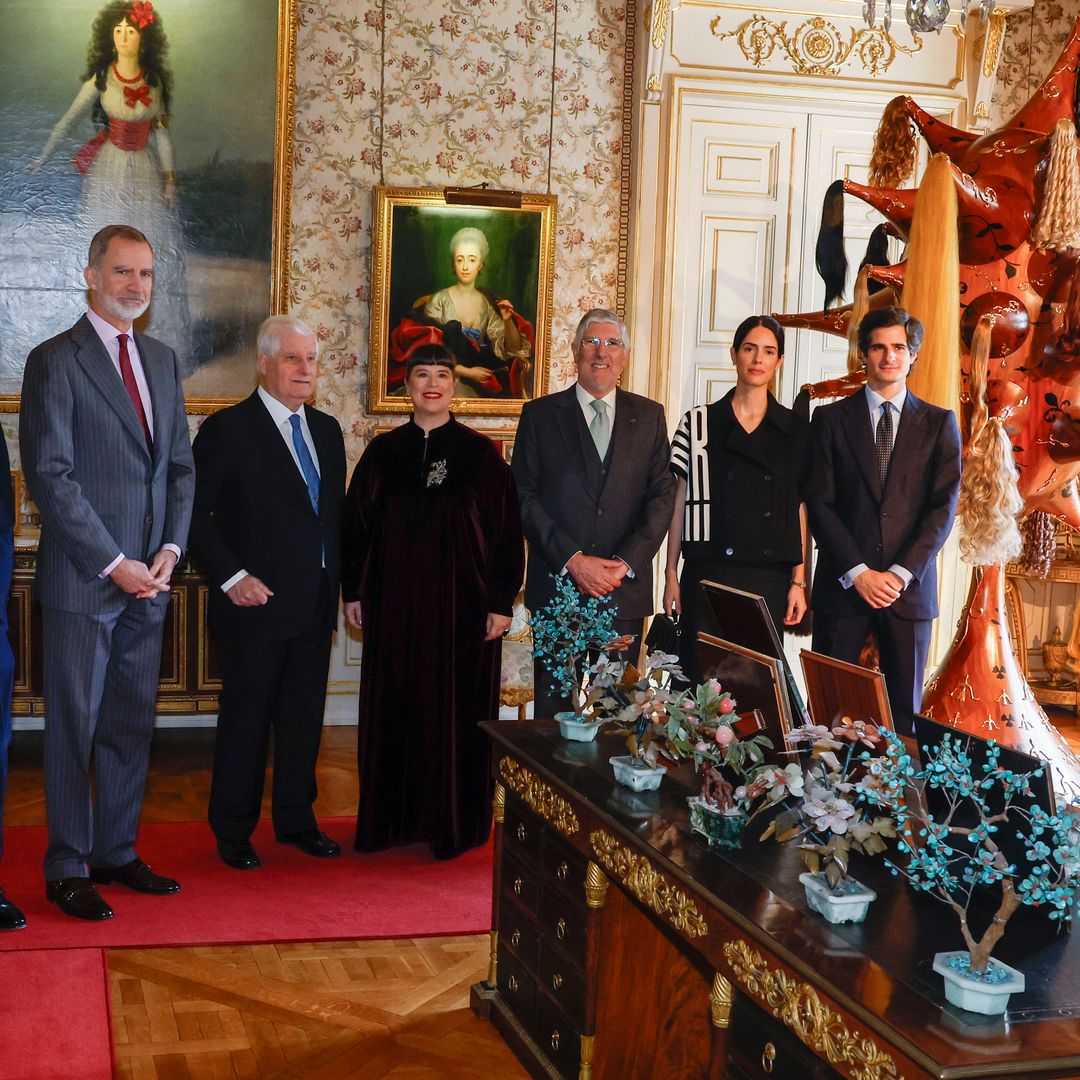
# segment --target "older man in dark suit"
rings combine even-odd
[[[133,330],[133,323],[150,305],[154,258],[148,239],[130,226],[107,226],[92,239],[85,279],[89,289],[89,311],[74,327],[34,349],[26,362],[20,412],[20,446],[24,476],[42,518],[36,584],[44,618],[45,788],[50,842],[45,857],[46,894],[66,915],[89,920],[109,919],[113,913],[93,885],[117,883],[147,894],[178,892],[179,883],[155,873],[136,855],[135,844],[154,718],[163,628],[171,575],[186,542],[195,481],[184,399],[175,353],[167,345]],[[91,761],[97,778],[91,787]]]
[[[869,630],[874,630],[896,729],[907,734],[919,709],[933,619],[938,615],[936,558],[950,531],[955,513],[960,477],[960,436],[955,414],[917,398],[905,385],[923,339],[923,325],[901,308],[882,308],[865,315],[858,330],[858,354],[868,374],[864,390],[815,411],[812,424],[825,478],[824,493],[808,502],[810,522],[819,550],[814,593],[814,650],[855,663]]]
[[[207,418],[194,441],[197,486],[191,534],[192,549],[212,577],[211,624],[221,653],[223,674],[209,814],[221,859],[233,869],[256,869],[261,862],[249,838],[259,819],[270,730],[274,731],[273,822],[277,839],[318,858],[339,856],[341,847],[318,829],[312,808],[317,794],[315,771],[321,736],[331,643],[337,618],[340,571],[340,518],[345,489],[345,458],[342,432],[335,418],[304,403],[315,393],[318,345],[310,328],[297,318],[273,315],[262,324],[258,337],[259,388],[243,402]]]
[[[553,575],[568,573],[582,592],[593,597],[613,595],[617,605],[616,632],[640,639],[644,619],[654,610],[652,561],[666,533],[674,502],[675,482],[668,465],[669,445],[663,406],[617,387],[630,355],[628,327],[614,312],[593,308],[579,322],[572,347],[579,378],[571,388],[524,405],[511,464],[520,500],[523,530],[530,544],[525,602],[534,611],[548,601],[554,592]],[[549,717],[566,706],[565,700],[552,692],[550,674],[538,663],[534,663],[536,717]]]

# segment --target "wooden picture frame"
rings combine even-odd
[[[717,678],[724,690],[733,694],[739,715],[753,711],[760,713],[763,731],[773,743],[773,750],[765,752],[766,761],[777,762],[785,760],[787,745],[784,737],[793,727],[787,696],[783,689],[784,674],[779,661],[772,657],[710,634],[698,633],[699,660],[703,679]]]
[[[520,207],[448,205],[442,190],[376,186],[373,191],[373,234],[368,375],[368,412],[374,415],[411,412],[404,386],[407,359],[414,349],[425,344],[443,344],[455,354],[458,391],[452,406],[458,416],[518,416],[524,402],[544,394],[547,382],[553,288],[556,197],[523,193]],[[471,265],[456,269],[450,248],[452,242],[474,256]],[[512,308],[503,319],[499,308],[508,300]],[[458,310],[466,301],[472,311]]]
[[[246,397],[255,384],[256,329],[265,316],[287,310],[297,11],[295,0],[240,0],[224,7],[201,0],[157,0],[140,6],[134,18],[141,21],[138,81],[114,78],[113,28],[136,8],[129,2],[8,0],[4,15],[21,30],[0,37],[0,242],[6,255],[0,266],[0,411],[18,412],[24,360],[33,347],[72,326],[86,308],[84,269],[90,236],[105,224],[131,224],[147,235],[155,250],[155,285],[151,308],[135,325],[174,348],[181,364],[189,413],[209,413]],[[152,57],[163,41],[170,78],[167,108],[161,79],[153,75]],[[99,91],[87,57],[95,48],[104,89]],[[130,114],[122,90],[132,91]]]
[[[807,702],[813,723],[830,728],[836,725],[842,717],[895,731],[884,678],[882,673],[804,649],[799,654],[807,690]]]

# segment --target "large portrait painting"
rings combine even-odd
[[[409,356],[421,345],[437,343],[449,349],[455,358],[456,394],[453,408],[460,415],[518,415],[524,402],[544,393],[550,344],[550,317],[554,274],[555,196],[522,194],[520,207],[448,205],[441,190],[375,187],[368,409],[372,414],[411,412],[405,381]]]
[[[72,325],[87,306],[83,272],[90,236],[105,224],[128,223],[146,234],[155,251],[153,300],[136,327],[174,347],[182,367],[190,412],[209,411],[245,396],[254,385],[255,330],[268,314],[285,310],[292,121],[290,83],[294,76],[295,40],[294,0],[236,0],[229,4],[199,0],[4,0],[5,33],[0,36],[0,379],[0,409],[16,411],[26,355],[35,345]]]

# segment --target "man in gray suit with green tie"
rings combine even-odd
[[[118,883],[145,894],[178,892],[179,883],[153,872],[138,856],[135,847],[154,718],[163,626],[171,575],[186,543],[194,490],[194,470],[177,359],[171,348],[134,330],[132,323],[150,306],[154,254],[145,236],[126,225],[103,228],[92,240],[85,275],[90,309],[72,328],[33,349],[27,361],[22,388],[20,438],[23,472],[42,519],[35,587],[44,613],[45,789],[50,842],[45,857],[46,896],[67,915],[92,921],[113,917],[94,885]]]

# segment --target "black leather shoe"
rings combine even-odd
[[[339,856],[341,852],[341,846],[316,827],[296,833],[276,837],[280,843],[294,845],[306,854],[317,857],[326,858],[331,858]]]
[[[26,918],[20,909],[19,909],[6,898],[2,890],[0,890],[0,930],[14,930],[25,928],[27,924]]]
[[[88,877],[70,877],[46,882],[46,898],[57,905],[63,913],[75,918],[92,921],[101,921],[113,918],[113,911],[97,892]]]
[[[137,892],[153,895],[166,895],[180,892],[180,884],[175,880],[155,873],[150,866],[137,857],[130,862],[119,867],[107,868],[90,867],[90,881],[96,884],[106,885],[115,883],[123,885]]]
[[[248,840],[231,842],[218,841],[217,848],[220,857],[225,864],[233,869],[242,870],[254,869],[261,867],[261,862],[252,844]]]

